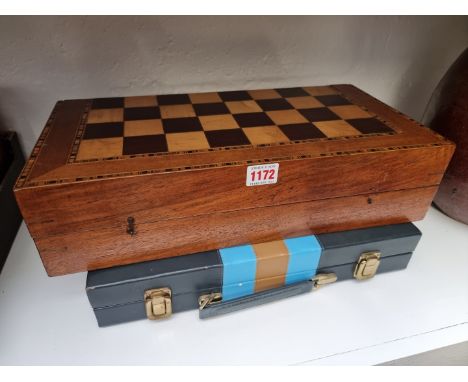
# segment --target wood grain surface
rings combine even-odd
[[[406,150],[403,155],[401,150],[366,153],[358,155],[338,156],[286,161],[280,162],[278,184],[255,187],[245,187],[246,166],[217,167],[203,170],[153,174],[143,176],[68,184],[55,187],[30,188],[17,193],[23,213],[33,237],[39,237],[114,227],[124,224],[131,215],[138,222],[149,222],[227,211],[241,210],[323,199],[330,199],[347,196],[431,186],[439,183],[444,173],[445,166],[450,156],[450,151],[443,146]]]
[[[236,121],[249,125],[252,112],[261,106],[267,116],[278,123],[273,133],[269,126],[243,128],[252,143],[273,138],[273,144],[225,147],[206,149],[199,132],[184,132],[185,142],[167,134],[168,152],[83,161],[73,155],[101,147],[103,151],[123,150],[115,140],[127,139],[108,136],[119,132],[140,138],[140,134],[181,128],[176,124],[152,126],[139,120],[155,113],[155,101],[166,103],[157,107],[172,122],[188,110],[167,103],[190,99],[197,113],[206,111],[203,102],[217,97],[234,98],[246,92],[134,98],[61,101],[56,106],[15,187],[17,201],[49,275],[58,275],[165,257],[181,255],[233,245],[298,235],[411,221],[423,218],[454,150],[453,144],[442,137],[351,85],[282,89],[290,105],[312,108],[295,110],[270,110],[283,107],[279,100],[270,99],[280,92],[269,89],[250,92],[256,101],[226,100],[226,107],[238,113]],[[343,129],[343,121],[316,121],[312,127],[328,134],[326,138],[283,142],[282,131],[292,133],[280,123],[291,120],[294,111],[299,125],[304,123],[296,114],[316,118],[325,113],[323,103],[328,103],[330,110],[343,118],[376,116],[374,122],[391,128],[392,133],[346,136],[343,131],[356,134],[358,128],[365,132],[367,121],[348,120]],[[278,184],[253,187],[245,187],[247,165],[279,162]],[[127,234],[127,219],[134,218],[137,235]],[[169,152],[177,147],[186,148],[188,143],[201,149]],[[137,119],[121,126],[116,124],[125,116]],[[102,123],[103,130],[95,130],[96,123]],[[305,89],[310,96],[300,96]],[[219,103],[208,108],[220,108]]]
[[[175,219],[136,223],[136,233],[133,237],[127,234],[125,224],[104,229],[76,232],[36,239],[36,244],[48,274],[54,276],[75,272],[91,270],[161,258],[176,256],[245,243],[260,243],[295,236],[414,221],[422,219],[438,187],[433,186],[415,189],[346,197],[280,205],[269,207],[201,215]]]

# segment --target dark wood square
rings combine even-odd
[[[276,99],[272,99],[258,100],[256,101],[264,111],[285,110],[289,109],[293,109],[294,107],[284,99],[282,98],[278,98]]]
[[[362,133],[364,134],[381,133],[389,133],[394,131],[389,127],[379,120],[375,118],[363,118],[361,119],[354,119],[346,120],[347,122]]]
[[[243,129],[232,129],[228,130],[222,130],[206,131],[205,134],[209,143],[211,147],[223,147],[230,146],[249,145],[250,142],[242,130]]]
[[[186,118],[180,118],[166,119],[162,120],[164,132],[167,133],[189,132],[192,131],[202,131],[202,126],[198,118],[194,117],[188,117]]]
[[[123,150],[123,155],[129,155],[151,153],[164,152],[168,151],[165,135],[159,134],[161,135],[136,136],[128,137],[124,137]]]
[[[102,138],[119,137],[123,135],[123,122],[112,122],[110,123],[105,123],[87,124],[84,132],[83,139],[95,139]]]
[[[92,102],[91,108],[94,109],[99,109],[116,108],[120,108],[124,107],[124,98],[122,97],[117,97],[113,98],[101,98],[93,99]]]
[[[282,132],[291,140],[302,140],[320,138],[324,138],[327,136],[321,132],[317,127],[310,123],[302,123],[300,124],[295,124],[283,125],[279,126]]]
[[[326,121],[333,120],[337,120],[341,118],[338,116],[329,109],[327,108],[312,108],[310,109],[302,109],[298,110],[303,116],[311,122]]]
[[[202,116],[213,115],[226,114],[230,114],[230,112],[226,105],[223,103],[202,103],[200,104],[194,104],[193,106],[197,115]]]
[[[124,109],[124,121],[138,120],[159,119],[161,118],[159,107],[136,107],[134,108],[128,108]]]
[[[174,94],[172,95],[161,95],[157,96],[158,104],[159,105],[167,105],[186,104],[190,104],[191,102],[189,97],[188,94]]]
[[[258,112],[260,113],[252,113],[234,114],[233,116],[240,127],[254,127],[259,126],[276,125],[265,113]]]
[[[345,98],[339,95],[325,95],[323,96],[315,96],[316,99],[320,101],[323,105],[328,106],[333,106],[350,105],[351,103]]]
[[[289,88],[275,89],[281,96],[286,98],[289,97],[295,97],[310,96],[310,94],[306,92],[303,88],[297,87],[293,88]]]
[[[251,100],[252,98],[247,91],[226,91],[222,92],[218,92],[219,95],[223,101],[234,101]]]

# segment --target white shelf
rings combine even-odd
[[[425,220],[416,224],[423,231],[423,237],[406,271],[383,274],[365,282],[347,281],[324,287],[319,291],[213,319],[200,321],[196,311],[177,314],[165,321],[151,322],[145,320],[106,328],[98,328],[84,290],[86,273],[51,278],[47,277],[33,242],[23,223],[0,278],[0,364],[282,364],[374,364],[468,340],[468,226],[456,222],[431,208]]]

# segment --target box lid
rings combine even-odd
[[[17,183],[17,189],[125,177],[143,176],[154,173],[181,172],[216,167],[225,167],[274,161],[278,162],[302,158],[364,153],[370,151],[405,150],[422,146],[451,144],[442,137],[368,95],[351,85],[334,85],[332,86],[306,87],[149,96],[105,98],[61,101],[57,103]]]

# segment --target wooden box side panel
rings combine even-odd
[[[75,232],[121,227],[125,225],[128,217],[133,217],[139,223],[239,210],[316,200],[438,185],[451,155],[451,145],[424,148],[308,159],[282,162],[279,168],[278,184],[253,187],[246,187],[245,182],[247,165],[205,170],[150,175],[57,186],[17,190],[16,195],[32,236],[38,238]],[[391,208],[386,212],[391,214]]]
[[[273,240],[285,237],[344,230],[381,225],[401,223],[422,219],[436,191],[436,186],[422,188],[314,201],[254,209],[233,211],[146,223],[136,224],[136,235],[131,236],[126,233],[124,225],[106,229],[68,233],[64,235],[50,236],[35,239],[44,264],[49,275],[53,276],[181,255],[244,243],[253,243]]]

